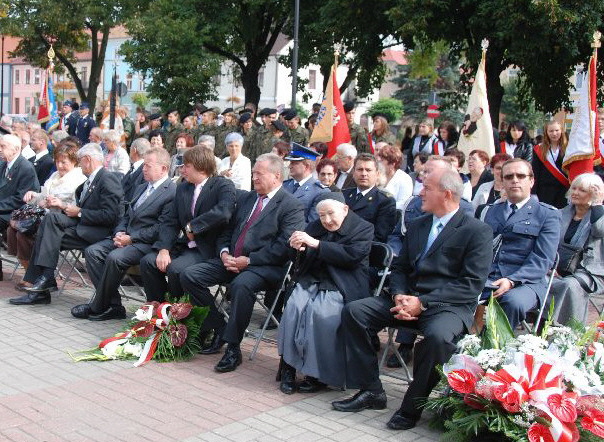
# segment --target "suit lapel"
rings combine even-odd
[[[283,193],[285,190],[281,188],[268,202],[262,210],[260,215],[252,225],[253,226],[261,222],[264,218],[268,217],[271,212],[275,210],[277,206],[283,198]]]
[[[245,202],[241,207],[241,213],[243,217],[240,219],[235,231],[236,233],[234,236],[235,239],[239,238],[242,231],[249,218],[254,207],[255,202],[258,197],[256,191],[250,191]],[[233,243],[233,248],[236,241],[236,239]]]
[[[194,213],[197,215],[200,209],[202,202],[208,193],[211,192],[212,188],[214,184],[214,180],[210,177],[202,188],[200,193],[196,201]]]
[[[410,257],[413,257],[412,262],[417,263],[420,258],[421,258],[426,245],[431,228],[432,224],[432,217],[427,217],[425,222],[421,224],[418,234],[413,236],[409,240],[409,249]]]
[[[357,202],[353,205],[353,211],[357,211],[369,205],[371,201],[375,198],[375,194],[377,193],[377,187],[374,187]],[[356,193],[352,196],[353,200],[356,198]]]
[[[0,188],[4,187],[8,182],[8,181],[5,176],[8,163],[6,162],[4,162],[2,166],[1,168],[0,166]]]
[[[87,199],[92,192],[93,192],[100,177],[104,172],[104,169],[101,168],[97,173],[93,180],[88,187],[86,194],[82,195],[81,193],[80,206],[81,208],[81,206]]]
[[[445,226],[438,236],[436,238],[432,244],[430,248],[426,253],[425,257],[426,257],[432,254],[442,246],[443,242],[447,240],[455,231],[458,227],[463,214],[460,209],[457,212]],[[431,224],[429,229],[430,231]]]

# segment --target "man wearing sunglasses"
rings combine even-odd
[[[554,260],[560,235],[560,214],[555,207],[539,202],[538,198],[530,193],[534,180],[531,164],[521,158],[515,158],[505,162],[502,169],[503,187],[507,196],[507,201],[498,202],[488,207],[484,222],[491,226],[495,238],[500,235],[501,241],[496,250],[483,297],[488,298],[491,294],[496,297],[507,316],[513,329],[525,319],[526,312],[542,303],[546,290],[546,275]]]

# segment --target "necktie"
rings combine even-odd
[[[87,179],[84,184],[82,192],[80,196],[81,198],[85,196],[87,192],[90,184],[90,181]]]
[[[136,203],[135,202],[134,210],[136,210],[140,207],[153,191],[154,190],[153,186],[150,182],[147,188],[144,193],[140,196]]]
[[[354,202],[355,203],[359,202],[363,197],[363,196],[362,192],[358,192],[355,197]]]
[[[244,226],[236,242],[234,250],[234,256],[236,257],[241,256],[243,250],[245,238],[246,235],[253,222],[257,220],[260,215],[263,208],[264,200],[266,199],[266,195],[259,195],[256,205],[248,220]]]
[[[510,206],[511,210],[507,218],[509,220],[516,212],[518,208],[516,204],[511,204]]]
[[[201,191],[203,186],[199,185],[198,184],[195,188],[195,189],[191,205],[191,212],[194,217],[195,212],[196,204],[196,203]]]
[[[422,258],[427,253],[434,242],[440,233],[443,227],[444,227],[442,223],[440,222],[433,226],[429,234],[427,241],[426,246],[422,255]]]
[[[10,167],[9,169],[8,164],[5,171],[5,178],[8,178],[10,174]]]
[[[300,188],[300,184],[297,182],[295,182],[293,186],[293,193],[294,193]]]

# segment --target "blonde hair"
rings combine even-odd
[[[568,191],[567,192],[566,196],[570,201],[570,195],[573,188],[579,188],[589,192],[591,197],[590,203],[593,205],[598,205],[603,203],[604,199],[604,183],[601,177],[594,173],[584,173],[577,176],[572,182]]]

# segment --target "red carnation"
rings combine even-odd
[[[474,393],[477,380],[475,376],[469,371],[464,369],[454,370],[447,374],[447,379],[450,386],[456,391],[460,393]]]
[[[190,303],[174,303],[171,307],[170,312],[173,318],[177,320],[181,320],[188,317],[193,307]]]
[[[188,332],[187,327],[183,324],[171,324],[168,329],[170,336],[171,343],[176,347],[181,347],[185,342],[188,336]]]

